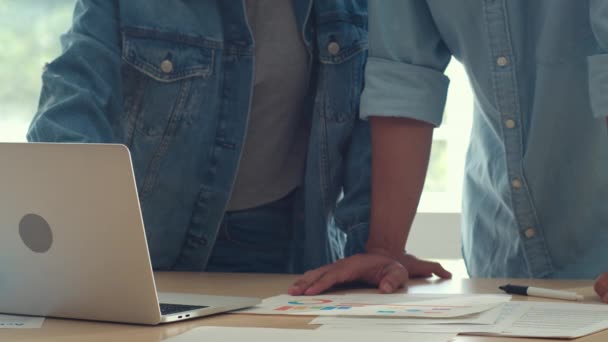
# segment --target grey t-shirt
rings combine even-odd
[[[255,41],[255,82],[247,135],[234,189],[228,205],[228,211],[248,209],[275,201],[283,197],[301,184],[303,180],[308,139],[310,131],[308,113],[303,113],[302,106],[308,87],[310,74],[308,53],[300,32],[297,26],[291,0],[246,0],[246,10]]]

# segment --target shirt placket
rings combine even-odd
[[[506,0],[484,0],[485,18],[490,47],[491,67],[491,73],[496,106],[500,117],[498,121],[503,139],[505,151],[507,171],[511,197],[506,201],[511,203],[521,241],[525,260],[531,277],[547,277],[552,271],[552,265],[546,246],[543,229],[537,217],[523,170],[523,133],[522,119],[525,114],[521,112],[519,93],[516,70],[516,63],[511,42],[507,18]],[[500,229],[510,229],[510,227],[496,227]],[[510,243],[506,241],[501,243]]]

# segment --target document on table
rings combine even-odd
[[[0,329],[14,328],[15,329],[41,328],[44,321],[43,317],[20,316],[6,315],[0,315]]]
[[[467,317],[460,319],[464,323],[438,324],[436,320],[424,319],[407,319],[419,322],[415,324],[407,322],[399,324],[391,323],[394,321],[401,321],[405,319],[392,318],[390,319],[384,318],[367,318],[345,317],[321,317],[314,320],[309,324],[319,323],[323,325],[317,329],[325,331],[335,330],[400,332],[407,333],[447,333],[462,334],[466,333],[485,334],[498,334],[504,330],[507,326],[506,318],[511,314],[512,307],[508,304],[504,304],[496,308],[482,314],[486,314],[489,320],[493,320],[491,324],[481,324],[465,323]],[[348,322],[352,320],[356,320],[351,323]]]
[[[309,324],[314,325],[329,325],[362,326],[377,325],[381,326],[392,325],[445,325],[494,325],[498,319],[502,312],[502,305],[480,313],[462,317],[437,319],[429,318],[408,318],[394,317],[390,318],[378,317],[371,318],[367,317],[320,316],[312,320]]]
[[[267,298],[260,304],[252,308],[238,311],[235,313],[286,315],[342,316],[398,317],[410,317],[440,319],[461,317],[487,311],[509,301],[511,297],[507,295],[451,295],[445,296],[397,294],[393,295],[377,294],[352,294],[350,295],[330,295],[303,297],[283,295]]]
[[[608,329],[608,305],[602,304],[591,304],[569,303],[527,302],[517,303],[513,302],[514,307],[511,315],[507,316],[505,320],[505,329],[498,335],[505,336],[559,338],[565,338],[572,339],[592,334],[604,330]]]
[[[338,330],[357,331],[355,330],[419,333],[437,332],[444,333],[455,333],[471,335],[481,335],[525,337],[555,338],[572,339],[584,336],[608,329],[608,305],[600,304],[560,303],[546,302],[510,302],[502,306],[501,312],[495,324],[490,325],[470,324],[392,324],[386,323],[387,319],[374,318],[360,319],[349,324],[350,317],[340,318],[325,318],[321,321],[324,325],[319,328],[323,331]],[[335,320],[336,324],[331,320]]]
[[[359,331],[354,333],[346,331],[325,331],[294,329],[247,328],[207,327],[197,328],[178,336],[165,340],[168,342],[197,342],[201,341],[210,342],[235,342],[250,341],[283,342],[287,341],[292,342],[332,342],[341,341],[358,342],[383,341],[405,341],[428,342],[446,342],[455,337],[455,334],[418,334],[386,333],[378,332],[368,333]]]

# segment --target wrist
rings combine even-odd
[[[366,252],[370,254],[382,255],[383,256],[391,258],[397,260],[401,258],[402,256],[406,254],[404,249],[398,248],[388,248],[385,246],[381,246],[367,245],[366,248]]]

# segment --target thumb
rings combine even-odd
[[[379,289],[384,293],[391,293],[405,286],[409,278],[408,271],[401,264],[397,263],[393,263],[385,268],[382,273],[380,281],[378,283]]]

